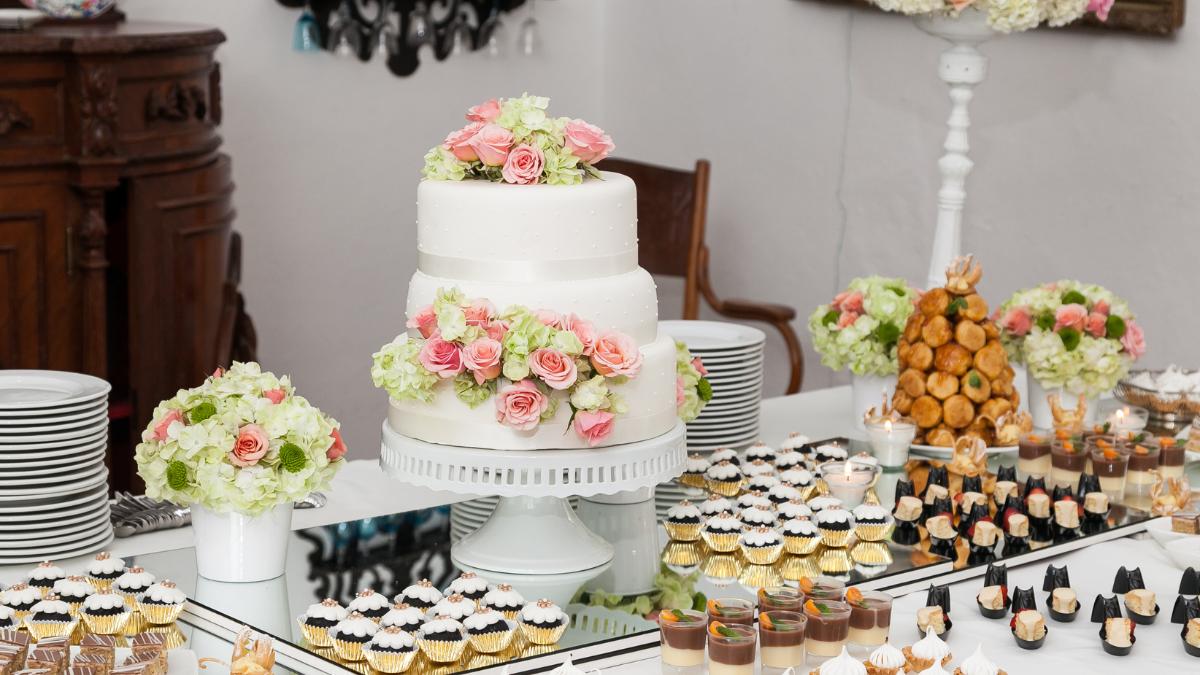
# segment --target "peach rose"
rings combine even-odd
[[[702,377],[707,376],[708,372],[704,366],[702,361],[700,357],[694,357],[691,364],[699,373]]]
[[[974,0],[950,0],[952,5],[954,9],[960,11],[965,8],[971,5]]]
[[[528,364],[532,372],[539,377],[550,387],[557,390],[565,390],[572,386],[577,380],[577,368],[573,359],[565,353],[556,349],[548,348],[541,348],[536,350],[527,357]]]
[[[1088,12],[1094,12],[1099,20],[1103,21],[1107,21],[1108,15],[1115,0],[1089,0],[1086,10]]]
[[[251,423],[241,427],[233,448],[229,454],[229,461],[236,466],[247,467],[256,465],[267,453],[269,449],[269,438],[267,434],[260,426]]]
[[[488,337],[484,337],[471,342],[463,348],[462,353],[463,362],[467,370],[471,372],[478,384],[482,384],[487,381],[498,377],[502,368],[501,362],[502,346],[498,340]]]
[[[347,447],[343,440],[338,428],[334,428],[331,432],[332,443],[326,451],[326,456],[329,461],[334,461],[345,455],[347,451]]]
[[[999,321],[1005,331],[1015,336],[1020,337],[1028,334],[1032,326],[1032,318],[1028,309],[1022,306],[1016,306],[1009,309]]]
[[[499,342],[502,342],[508,330],[509,326],[508,322],[501,320],[495,320],[488,324],[485,328],[488,337]]]
[[[546,309],[538,309],[533,311],[540,322],[547,326],[554,328],[558,328],[561,324],[562,319],[560,314],[554,310]]]
[[[469,142],[476,135],[483,126],[483,122],[470,122],[461,129],[450,133],[445,139],[442,145],[458,159],[465,162],[471,162],[478,159],[476,152]]]
[[[859,317],[859,313],[849,312],[843,312],[839,317],[836,326],[837,329],[843,329],[854,324]]]
[[[407,320],[406,327],[410,328],[416,328],[423,338],[429,338],[437,329],[437,318],[432,305],[428,305],[418,310],[416,314]]]
[[[527,144],[522,144],[517,146],[508,154],[501,173],[505,181],[511,184],[527,185],[537,183],[540,179],[544,165],[544,156],[540,148]]]
[[[445,340],[440,337],[440,333],[435,333],[426,340],[417,357],[426,370],[436,374],[443,379],[452,378],[463,372],[465,368],[460,347],[456,344]]]
[[[1055,316],[1056,323],[1054,327],[1055,332],[1065,328],[1071,328],[1080,331],[1084,330],[1088,315],[1086,308],[1082,305],[1078,304],[1068,304],[1059,307],[1056,311]]]
[[[1146,347],[1143,330],[1131,319],[1126,321],[1126,330],[1120,341],[1126,352],[1135,360],[1141,357],[1146,352]]]
[[[218,367],[213,371],[212,376],[214,378],[220,378],[224,375],[225,371],[222,367]]]
[[[171,424],[176,421],[182,422],[186,424],[182,411],[173,409],[168,412],[155,426],[153,430],[153,439],[160,442],[167,440],[168,436],[168,430]]]
[[[860,292],[843,292],[836,295],[833,304],[842,312],[852,312],[856,314],[863,314],[863,294]]]
[[[283,401],[286,396],[286,392],[281,388],[274,389],[263,391],[263,397],[266,398],[276,405]]]
[[[496,395],[495,401],[497,422],[524,431],[534,429],[540,422],[541,415],[547,409],[549,402],[532,380],[526,379],[502,388]]]
[[[1086,331],[1093,336],[1099,338],[1105,337],[1107,316],[1098,312],[1093,312],[1087,317],[1086,327]]]
[[[496,309],[493,303],[485,299],[479,298],[468,300],[468,306],[463,310],[466,317],[467,326],[485,327],[490,323],[496,313]]]
[[[469,141],[470,145],[482,163],[488,166],[505,166],[514,139],[512,133],[508,130],[495,124],[487,123]]]
[[[685,401],[685,384],[682,376],[677,376],[676,381],[676,404],[677,408],[683,405]]]
[[[573,426],[577,434],[588,442],[589,447],[594,447],[610,435],[613,429],[614,414],[606,411],[591,412],[587,411],[580,411],[576,413]]]
[[[473,122],[491,123],[500,115],[500,105],[497,99],[493,98],[473,107],[469,108],[466,115],[466,119]]]
[[[574,119],[567,123],[564,130],[565,148],[582,161],[590,164],[598,162],[612,152],[614,145],[611,138],[601,129],[580,119]]]
[[[1106,300],[1100,299],[1095,302],[1093,306],[1093,312],[1101,314],[1107,316],[1110,312],[1110,307]]]
[[[591,357],[591,363],[599,373],[608,377],[621,376],[635,377],[640,369],[643,357],[635,341],[629,336],[614,330],[600,334],[596,339]]]
[[[573,313],[562,316],[559,322],[559,329],[573,333],[578,340],[583,344],[583,356],[590,356],[593,352],[594,343],[596,338],[596,332],[594,326],[591,322],[579,317]]]

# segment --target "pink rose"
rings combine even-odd
[[[230,462],[236,466],[247,467],[256,465],[267,453],[269,449],[269,438],[265,431],[256,424],[246,424],[240,428],[235,444],[229,455]]]
[[[577,370],[574,360],[564,352],[550,348],[541,348],[536,350],[527,357],[528,364],[532,372],[539,377],[550,387],[557,390],[565,390],[572,386],[577,380]]]
[[[512,184],[528,185],[537,183],[541,177],[544,163],[544,156],[540,148],[526,144],[522,144],[515,147],[508,155],[501,172],[505,181]]]
[[[277,388],[275,389],[267,390],[263,391],[263,397],[267,398],[274,404],[278,404],[283,401],[286,396],[285,391],[281,388]]]
[[[1029,332],[1032,326],[1032,318],[1027,307],[1020,306],[1014,306],[1007,311],[1000,320],[1000,324],[1004,330],[1012,335],[1019,337],[1024,336]]]
[[[972,4],[973,0],[950,0],[952,5],[955,9],[960,11],[965,8]]]
[[[708,371],[704,366],[702,361],[700,357],[694,357],[691,364],[699,373],[703,377],[708,375]]]
[[[1086,327],[1086,331],[1094,337],[1103,338],[1106,332],[1106,324],[1107,316],[1098,312],[1093,312],[1087,317]]]
[[[473,122],[491,123],[500,115],[500,105],[497,99],[493,98],[473,107],[469,108],[466,115],[466,119]]]
[[[677,408],[683,405],[685,401],[685,384],[683,379],[681,376],[677,376],[676,381],[676,404]]]
[[[468,301],[468,305],[464,310],[467,326],[486,327],[496,314],[496,308],[489,300],[481,299],[472,299]]]
[[[614,331],[610,331],[601,334],[596,339],[591,357],[591,362],[598,372],[606,377],[621,376],[635,377],[642,364],[642,355],[635,341],[630,336]]]
[[[1081,331],[1085,328],[1085,324],[1088,316],[1088,312],[1084,306],[1079,304],[1068,304],[1059,307],[1056,311],[1055,317],[1056,323],[1054,328],[1055,333],[1064,328],[1070,328]]]
[[[483,126],[483,122],[476,121],[470,123],[459,130],[451,133],[445,138],[443,145],[458,159],[465,162],[471,162],[478,159],[476,152],[470,144],[471,140]]]
[[[574,425],[576,433],[587,441],[590,447],[594,447],[610,435],[613,429],[614,414],[606,411],[591,412],[587,411],[580,411],[575,414]]]
[[[1126,352],[1135,360],[1139,358],[1145,353],[1146,347],[1143,330],[1131,319],[1126,321],[1126,330],[1120,341]]]
[[[429,338],[437,329],[437,318],[432,305],[428,305],[418,310],[416,314],[407,320],[406,326],[409,328],[416,328],[423,338]]]
[[[839,317],[836,326],[837,329],[843,329],[854,324],[859,316],[859,314],[852,312],[844,312]]]
[[[1089,0],[1086,11],[1095,13],[1097,17],[1102,21],[1106,21],[1110,10],[1115,0]]]
[[[498,340],[488,337],[483,337],[472,342],[463,349],[462,356],[464,365],[473,375],[478,384],[482,384],[487,381],[498,377],[501,371],[501,362],[502,346]]]
[[[154,426],[153,435],[154,440],[161,442],[167,440],[169,427],[174,421],[184,422],[184,417],[182,411],[172,409]]]
[[[854,292],[847,292],[839,293],[835,298],[834,303],[841,312],[852,312],[857,315],[863,313],[863,294],[856,291]]]
[[[220,378],[224,375],[225,371],[222,367],[218,367],[213,371],[212,376],[214,378]]]
[[[509,326],[508,322],[501,320],[495,320],[488,324],[485,329],[488,337],[499,342],[502,342],[508,330]]]
[[[347,451],[347,447],[342,438],[339,429],[335,428],[331,431],[332,442],[326,452],[327,460],[334,461],[345,455]]]
[[[594,344],[596,337],[595,327],[591,322],[579,317],[575,313],[571,313],[561,317],[559,323],[559,328],[573,333],[583,346],[582,354],[589,357],[593,352]]]
[[[444,379],[452,378],[463,372],[465,368],[460,347],[456,344],[445,340],[440,337],[440,333],[435,333],[430,336],[422,347],[418,356],[419,360],[425,369]]]
[[[558,328],[561,324],[561,317],[559,313],[553,310],[547,309],[537,309],[534,312],[540,322],[547,326],[554,328]]]
[[[580,119],[574,119],[567,123],[564,130],[565,145],[566,149],[585,163],[593,164],[603,159],[613,151],[614,145],[611,138],[601,129]]]
[[[524,431],[533,429],[539,424],[541,415],[547,409],[549,402],[532,380],[526,379],[505,387],[498,392],[495,399],[497,421],[507,426]]]
[[[487,123],[470,139],[469,143],[481,162],[488,166],[505,166],[514,139],[512,132],[495,124]]]
[[[1110,307],[1106,300],[1102,299],[1095,301],[1092,312],[1097,313],[1107,316],[1110,311]]]

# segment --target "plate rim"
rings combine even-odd
[[[90,505],[92,500],[98,500],[101,493],[99,489],[100,485],[98,484],[88,488],[83,488],[76,491],[78,493],[91,493],[76,498],[65,501],[56,505],[62,509],[70,508],[75,508],[86,504]],[[19,510],[14,506],[7,506],[2,502],[0,502],[0,515],[15,514],[19,515],[27,512],[28,506],[23,507]],[[53,498],[58,497],[61,495],[50,495],[46,498]],[[107,488],[106,484],[103,494],[107,495]]]
[[[115,534],[110,527],[106,535],[91,541],[80,542],[77,548],[59,546],[55,546],[40,552],[40,555],[18,556],[11,557],[0,555],[0,565],[10,565],[21,564],[46,560],[58,560],[80,556],[105,547],[115,539]]]
[[[90,445],[107,437],[108,429],[107,424],[104,428],[89,436],[62,439],[58,440],[17,444],[0,444],[0,454],[4,454],[6,451],[25,452],[60,449],[65,445],[72,445],[77,447],[85,445]]]
[[[0,411],[0,428],[23,425],[29,422],[39,422],[51,420],[69,421],[79,419],[84,419],[103,411],[107,414],[110,407],[107,401],[83,406],[76,410],[65,410],[62,415],[6,415],[2,413],[14,411]]]
[[[84,389],[83,393],[70,397],[53,401],[21,403],[0,402],[0,410],[21,410],[54,408],[90,400],[108,394],[112,387],[110,383],[100,378],[88,374],[66,371],[35,369],[10,369],[0,374],[0,391],[3,387],[3,378],[9,378],[30,377],[34,376],[46,378],[58,377],[68,380],[76,380]]]
[[[90,520],[79,520],[65,526],[58,525],[54,528],[61,528],[61,532],[43,539],[48,539],[66,536],[76,536],[93,528],[97,529],[106,524],[111,525],[111,517],[109,513],[98,514]],[[19,541],[38,540],[30,536],[22,538],[22,533],[14,533],[10,535],[0,532],[0,547],[12,548],[11,542],[15,540]]]
[[[753,327],[731,322],[700,320],[659,320],[659,329],[674,339],[687,343],[689,334],[696,337],[706,337],[710,339],[715,339],[710,335],[699,335],[693,331],[689,331],[688,327],[703,330],[707,328],[713,330],[737,332],[743,330],[748,337],[742,337],[731,341],[730,347],[735,347],[743,344],[748,346],[764,343],[766,336],[764,332]],[[679,328],[679,332],[673,332],[671,328]]]
[[[53,487],[61,488],[65,485],[76,489],[74,490],[53,489],[46,491],[41,491],[30,493],[26,492],[22,494],[10,493],[0,491],[0,503],[19,501],[23,499],[43,497],[50,498],[63,494],[69,494],[73,491],[81,491],[99,484],[107,482],[107,468],[101,463],[97,471],[88,475],[85,479],[81,480],[77,487],[69,483]],[[28,488],[39,490],[41,488]]]
[[[0,450],[10,446],[18,446],[32,444],[68,441],[95,435],[102,432],[107,432],[108,428],[107,419],[102,426],[97,418],[97,421],[89,424],[85,424],[71,430],[65,430],[55,433],[40,433],[24,434],[22,442],[12,443],[6,442],[4,434],[0,434]]]
[[[102,423],[106,428],[108,424],[108,411],[96,412],[92,417],[87,417],[74,420],[70,420],[57,424],[18,426],[0,426],[0,440],[10,435],[33,435],[60,430],[64,430],[93,426],[98,426]]]
[[[71,460],[78,459],[69,455],[62,464],[36,465],[16,468],[5,465],[0,465],[0,470],[3,470],[4,475],[20,475],[32,477],[40,477],[68,470],[71,465]],[[91,451],[91,455],[80,457],[82,464],[91,464],[95,462],[103,462],[107,450],[102,447]]]
[[[29,519],[19,524],[6,523],[5,528],[12,530],[31,530],[56,526],[63,522],[74,523],[82,520],[81,516],[90,515],[80,509],[85,509],[89,512],[108,505],[108,500],[106,496],[102,501],[101,496],[98,492],[94,502],[86,502],[63,511],[64,517],[58,520],[48,519]],[[15,517],[14,514],[5,514],[9,518]],[[32,523],[38,523],[38,525],[30,527]],[[111,518],[111,511],[108,516]]]

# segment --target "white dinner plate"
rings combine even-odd
[[[0,432],[0,452],[9,447],[25,446],[30,444],[56,442],[60,445],[64,442],[96,435],[98,433],[107,431],[107,417],[103,416],[81,423],[69,423],[68,427],[56,431],[21,433]]]
[[[758,405],[751,405],[747,404],[744,409],[723,411],[716,409],[709,410],[707,406],[696,419],[688,424],[704,424],[719,423],[727,421],[734,421],[758,417],[760,413]]]
[[[757,382],[753,383],[726,387],[715,385],[713,387],[713,398],[711,402],[721,404],[735,402],[743,402],[747,399],[754,398],[754,399],[761,398],[762,382]]]
[[[26,443],[8,443],[0,444],[0,455],[26,454],[35,453],[39,456],[45,455],[44,451],[52,451],[68,449],[91,445],[107,437],[107,427],[106,427],[88,436],[48,442]]]
[[[43,424],[32,424],[20,426],[0,426],[0,443],[12,441],[19,442],[31,442],[35,440],[34,436],[50,433],[72,432],[82,429],[97,429],[108,425],[107,411],[100,410],[88,418]]]
[[[703,421],[710,418],[704,417],[704,412],[708,412],[711,415],[726,415],[747,413],[748,414],[753,414],[761,409],[760,396],[752,396],[740,401],[720,403],[713,402],[708,405],[697,419]]]
[[[88,454],[77,457],[59,458],[65,460],[56,465],[48,465],[35,467],[15,468],[7,464],[0,464],[0,481],[11,478],[20,477],[31,478],[41,476],[48,476],[74,470],[81,466],[93,465],[103,462],[106,452],[106,448],[102,447]]]
[[[23,488],[0,488],[0,502],[27,501],[32,497],[46,497],[77,492],[94,486],[106,482],[107,478],[107,471],[105,466],[101,464],[89,470],[82,471],[76,480],[58,485],[35,485]]]
[[[78,462],[80,457],[93,455],[97,450],[104,451],[107,447],[107,438],[86,446],[70,448],[66,448],[60,451],[39,453],[35,452],[6,454],[0,453],[0,473],[13,470],[69,465]]]
[[[14,423],[28,419],[37,420],[55,419],[69,415],[79,415],[86,416],[100,406],[108,407],[108,397],[100,397],[94,399],[58,408],[28,409],[0,409],[0,420],[4,420],[4,423]]]
[[[724,349],[756,345],[765,342],[765,333],[752,327],[727,322],[668,320],[659,322],[660,330],[675,339],[683,342],[688,345],[689,350]]]
[[[733,439],[726,442],[711,444],[688,444],[688,452],[698,452],[702,453],[715,451],[721,449],[728,448],[736,450],[741,450],[750,445],[758,438],[754,435],[741,439]]]
[[[61,484],[79,480],[83,476],[89,475],[99,467],[103,465],[103,453],[97,456],[93,456],[90,460],[84,460],[78,465],[73,465],[14,471],[6,471],[0,472],[0,493],[12,488],[61,486]]]
[[[687,431],[687,437],[690,443],[705,444],[709,444],[719,442],[723,442],[727,439],[741,439],[748,435],[753,435],[757,436],[759,429],[757,425],[749,425],[732,430],[726,431],[708,433]]]
[[[60,371],[38,370],[14,370],[0,371],[0,409],[13,410],[22,410],[54,408],[92,400],[108,394],[112,387],[108,382],[90,375]]]
[[[710,378],[719,378],[756,376],[760,375],[764,372],[763,363],[761,360],[756,363],[750,364],[741,364],[724,368],[715,366],[707,368],[708,373],[703,377]]]
[[[719,390],[730,390],[743,389],[748,387],[761,385],[764,381],[761,376],[756,376],[752,377],[743,377],[731,379],[720,379],[710,380],[710,384],[715,391]]]
[[[102,510],[93,514],[86,520],[70,525],[64,526],[58,525],[40,530],[27,530],[11,532],[0,531],[0,549],[15,548],[27,548],[37,545],[41,546],[61,543],[65,541],[76,540],[96,534],[103,528],[108,526],[110,515],[106,504]]]
[[[35,549],[36,554],[26,552],[7,556],[6,551],[0,550],[0,564],[4,565],[39,562],[45,560],[51,560],[68,558],[86,554],[102,549],[110,543],[115,537],[110,527],[105,532],[92,539],[70,544],[65,544],[47,547],[43,549]]]
[[[94,417],[101,412],[108,413],[108,404],[107,399],[89,403],[78,409],[52,414],[12,414],[17,411],[0,411],[0,431],[4,431],[5,428],[15,426],[41,425],[66,422]]]
[[[73,492],[43,497],[34,497],[21,500],[12,500],[6,503],[0,503],[0,516],[5,519],[6,524],[20,520],[24,521],[47,520],[59,514],[66,514],[79,511],[79,509],[88,508],[102,495],[107,495],[107,484],[101,489],[98,485],[82,488]]]
[[[706,369],[713,368],[722,368],[753,367],[756,363],[761,364],[765,359],[763,349],[757,348],[750,351],[718,355],[699,355]]]
[[[953,454],[953,448],[947,447],[914,444],[910,446],[910,450],[925,456],[940,458],[951,458]],[[985,449],[988,455],[994,455],[1010,454],[1018,451],[1019,446],[1007,446],[989,447]]]
[[[38,530],[45,530],[61,526],[70,526],[89,521],[103,508],[107,514],[109,501],[106,494],[97,494],[92,501],[58,511],[36,511],[18,515],[6,514],[2,528],[3,532]]]

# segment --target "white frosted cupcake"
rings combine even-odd
[[[458,594],[472,601],[477,601],[483,597],[486,593],[489,585],[486,579],[480,577],[473,572],[463,572],[459,577],[452,581],[444,593],[447,596]]]
[[[126,571],[124,560],[112,556],[107,552],[101,552],[88,564],[87,569],[88,578],[97,591],[105,591],[109,590],[113,582]]]
[[[843,503],[840,499],[830,496],[818,496],[807,501],[807,504],[814,514],[826,509],[839,509],[843,508]]]
[[[569,619],[563,610],[548,599],[541,599],[536,602],[527,604],[522,610],[519,616],[520,624],[527,641],[537,645],[550,645],[555,644],[560,640],[568,625]]]
[[[679,479],[679,482],[686,486],[698,488],[703,488],[705,484],[705,479],[704,475],[711,464],[710,460],[699,454],[690,454],[686,462],[684,472]]]
[[[795,499],[799,500],[803,500],[806,495],[802,490],[789,483],[783,482],[769,490],[768,497],[772,504],[778,505]]]
[[[740,464],[741,460],[737,452],[730,448],[729,447],[719,448],[711,453],[708,458],[712,466],[723,461],[727,461],[735,465]]]
[[[405,672],[410,667],[417,653],[416,638],[395,625],[383,628],[374,634],[361,651],[370,666],[376,671],[389,674]]]
[[[42,593],[36,588],[32,587],[25,583],[18,583],[0,592],[0,604],[14,610],[18,623],[23,620],[42,597]]]
[[[424,622],[426,613],[420,609],[402,602],[395,604],[379,621],[381,627],[396,627],[409,633],[415,634]]]
[[[67,603],[71,608],[71,613],[76,616],[84,601],[97,591],[91,582],[81,576],[69,576],[55,582],[52,591],[60,600]]]
[[[715,494],[710,494],[708,498],[698,506],[704,518],[709,518],[725,512],[734,512],[737,508],[733,501],[723,496]]]
[[[446,617],[457,621],[461,621],[475,612],[476,608],[475,602],[459,594],[455,593],[444,598],[427,612],[427,617],[431,618],[438,617]]]
[[[44,561],[30,571],[27,576],[29,586],[37,589],[41,592],[43,596],[51,592],[55,582],[67,576],[64,570],[56,565],[48,561]]]
[[[187,599],[185,594],[172,582],[167,579],[150,586],[140,597],[138,603],[138,610],[149,623],[156,625],[164,625],[173,623],[184,608]]]
[[[515,631],[515,625],[510,622],[500,613],[485,607],[480,611],[466,618],[463,622],[469,642],[478,653],[490,654],[502,651],[511,644]]]
[[[428,659],[436,663],[452,663],[458,661],[468,644],[462,623],[449,617],[439,616],[425,623],[422,627],[417,637],[418,646]]]
[[[821,541],[820,530],[814,522],[808,519],[797,518],[786,521],[782,527],[785,547],[790,554],[803,556],[812,553],[819,545]]]
[[[882,506],[877,504],[861,504],[852,511],[856,535],[859,540],[870,542],[881,541],[887,537],[892,527],[894,520],[890,512]]]
[[[707,519],[701,534],[704,541],[713,552],[726,553],[736,550],[738,543],[738,537],[743,527],[743,523],[728,512]]]
[[[312,645],[323,648],[332,646],[332,638],[329,631],[341,621],[349,617],[349,611],[332,598],[326,598],[321,602],[310,605],[299,619],[299,624],[305,639]]]
[[[338,622],[329,632],[333,642],[333,648],[338,657],[344,660],[355,662],[364,660],[363,648],[369,642],[380,629],[376,622],[356,612],[351,612],[348,617]]]
[[[807,499],[811,494],[815,486],[815,477],[813,473],[805,468],[799,467],[795,467],[778,474],[780,481],[785,482],[800,490],[803,498]]]
[[[130,568],[113,582],[113,590],[124,596],[128,603],[135,603],[138,597],[156,581],[155,576],[138,565]]]
[[[777,505],[776,510],[782,520],[786,521],[797,518],[809,518],[813,515],[811,509],[806,505],[802,499],[793,499]]]
[[[792,431],[788,435],[780,444],[778,449],[782,452],[797,452],[803,456],[802,449],[810,443],[809,437],[798,432]]]
[[[746,449],[743,454],[743,458],[745,462],[750,463],[759,460],[769,463],[775,459],[776,451],[772,448],[759,440]]]
[[[38,641],[53,637],[64,637],[72,634],[78,624],[78,620],[73,614],[68,604],[59,599],[52,593],[34,604],[25,620],[25,625],[33,638]]]
[[[736,502],[739,511],[760,506],[767,508],[773,507],[772,503],[765,493],[760,491],[748,491],[737,497]]]
[[[703,515],[698,507],[686,499],[673,506],[668,510],[664,525],[670,538],[674,541],[690,542],[695,541],[699,538]]]
[[[511,585],[502,583],[498,585],[487,593],[482,600],[483,606],[502,613],[505,617],[511,620],[516,618],[526,601]]]
[[[737,465],[727,461],[722,461],[710,467],[706,474],[706,486],[709,491],[728,497],[734,497],[740,492],[744,479],[744,475]]]
[[[741,534],[739,543],[744,556],[750,563],[760,565],[770,565],[777,561],[782,553],[784,547],[782,538],[778,532],[770,527],[763,526],[751,529]]]
[[[395,602],[403,602],[426,611],[443,598],[442,593],[427,579],[423,579],[407,587],[395,598]]]
[[[132,614],[123,596],[111,591],[104,593],[96,593],[89,596],[83,601],[79,614],[84,623],[93,634],[112,635],[122,633]]]
[[[804,468],[806,461],[805,457],[799,452],[792,449],[788,449],[778,453],[773,463],[777,473],[783,472],[795,468]]]
[[[750,461],[745,462],[741,465],[741,469],[744,475],[749,478],[764,475],[775,475],[775,467],[766,460],[756,458]]]
[[[820,531],[823,543],[827,546],[833,548],[841,548],[846,546],[854,527],[854,520],[851,512],[838,508],[826,508],[814,515],[814,519]]]
[[[16,610],[4,605],[0,604],[0,630],[7,629],[19,629],[22,623],[17,619]]]
[[[908,662],[903,652],[889,643],[885,642],[873,651],[865,663],[866,668],[869,675],[900,675]]]
[[[782,481],[774,474],[760,474],[747,479],[745,483],[744,489],[753,492],[759,492],[765,495],[774,487]]]
[[[813,459],[817,465],[832,461],[845,461],[848,457],[848,452],[845,447],[833,444],[825,444],[815,448],[813,452]]]
[[[778,519],[778,515],[768,506],[761,506],[745,509],[739,514],[739,518],[746,527],[773,527],[776,523]]]
[[[386,596],[376,592],[372,589],[368,588],[357,593],[355,597],[347,606],[347,610],[352,613],[356,612],[367,618],[377,622],[389,611],[391,604]]]

